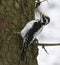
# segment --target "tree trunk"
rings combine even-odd
[[[37,63],[37,59],[38,51],[37,46],[33,43],[28,49],[26,53],[26,55],[24,61],[21,60],[20,56],[22,48],[23,42],[21,36],[17,34],[14,34],[13,31],[17,31],[15,32],[20,31],[21,31],[23,27],[24,27],[27,22],[33,19],[34,19],[34,7],[35,9],[34,5],[34,1],[32,0],[0,0],[0,65],[39,65]]]

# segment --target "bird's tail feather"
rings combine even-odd
[[[25,60],[24,59],[26,55],[26,49],[23,48],[22,52],[21,53],[21,60]]]

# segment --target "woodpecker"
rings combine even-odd
[[[44,26],[48,24],[50,21],[50,20],[49,16],[42,14],[41,15],[40,21],[39,19],[33,20],[27,23],[25,27],[21,30],[20,35],[22,36],[23,40],[23,47],[22,54],[21,54],[23,58],[25,56],[27,48],[32,44],[30,43],[34,43],[33,42],[36,38],[41,32],[42,31]]]

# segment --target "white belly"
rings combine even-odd
[[[33,38],[31,42],[30,41],[30,45],[37,37],[41,32],[42,32],[43,28],[42,26],[33,36]]]

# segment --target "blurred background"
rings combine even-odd
[[[48,15],[50,18],[50,23],[46,26],[44,28],[40,35],[38,37],[40,44],[41,42],[48,43],[59,43],[60,41],[60,0],[48,0],[48,2],[46,1],[42,3],[41,4],[38,8],[40,11],[46,14],[48,14]],[[49,53],[49,55],[47,54],[46,53],[42,48],[42,47],[39,46],[38,49],[39,47],[39,54],[37,58],[38,60],[38,65],[60,65],[60,46],[53,46],[51,47],[52,46],[48,47],[50,46],[46,47],[45,47]],[[36,11],[36,18],[39,18],[39,15]],[[43,0],[41,0],[41,1],[42,1]]]

